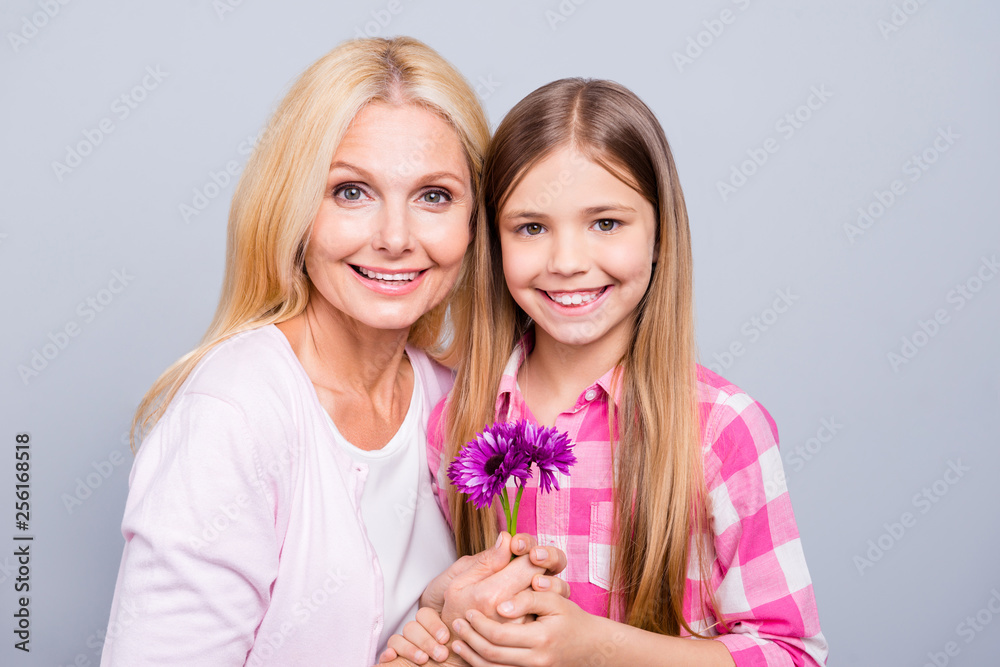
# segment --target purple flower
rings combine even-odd
[[[497,422],[488,427],[473,440],[467,443],[449,467],[448,476],[459,492],[467,494],[474,506],[480,509],[491,505],[493,498],[503,492],[510,477],[517,479],[520,487],[530,476],[531,456],[520,444],[520,439],[514,424]]]
[[[520,502],[526,481],[531,475],[531,464],[537,464],[540,472],[540,492],[549,492],[553,487],[558,490],[556,471],[568,474],[570,466],[576,463],[576,458],[571,451],[572,445],[568,435],[554,428],[537,426],[523,420],[516,422],[498,422],[488,427],[473,440],[467,443],[448,468],[448,476],[457,490],[470,496],[470,500],[478,510],[490,506],[494,497],[499,496],[511,535],[515,535]],[[506,485],[512,476],[515,480],[517,494],[513,500],[509,497]]]
[[[559,487],[555,474],[557,470],[564,474],[569,474],[569,468],[578,461],[571,450],[573,445],[568,435],[552,427],[545,427],[531,424],[522,420],[515,425],[515,432],[519,434],[520,445],[529,455],[532,462],[538,466],[540,475],[539,484],[541,492],[548,493],[554,487],[557,491]]]

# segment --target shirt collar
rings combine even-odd
[[[496,403],[496,418],[508,419],[507,413],[512,411],[511,418],[515,418],[521,414],[524,399],[517,382],[518,372],[534,343],[534,334],[533,330],[525,334],[515,346],[504,369],[499,385]],[[621,366],[616,366],[610,369],[582,392],[572,411],[579,410],[590,402],[598,400],[607,400],[607,397],[613,397],[616,409],[620,404],[623,384],[619,376],[616,381],[616,375],[620,375]]]

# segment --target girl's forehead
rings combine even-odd
[[[568,204],[572,202],[581,203],[585,200],[605,197],[609,195],[645,197],[639,190],[633,174],[625,167],[610,159],[591,151],[585,152],[573,146],[561,146],[525,168],[513,182],[501,203],[501,215],[508,215],[513,208],[519,208],[527,204],[545,208],[556,203]]]

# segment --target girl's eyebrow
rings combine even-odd
[[[587,217],[608,212],[634,213],[637,211],[632,207],[617,203],[611,203],[589,207],[583,211]]]
[[[615,202],[588,207],[582,211],[583,217],[590,217],[608,212],[627,213],[637,213],[635,208]],[[509,213],[503,213],[501,217],[508,220],[523,219],[548,219],[550,216],[544,213],[527,209],[510,211]]]

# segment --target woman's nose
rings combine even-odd
[[[394,255],[402,254],[414,248],[413,221],[413,213],[405,203],[388,203],[379,210],[373,242],[375,249]]]

